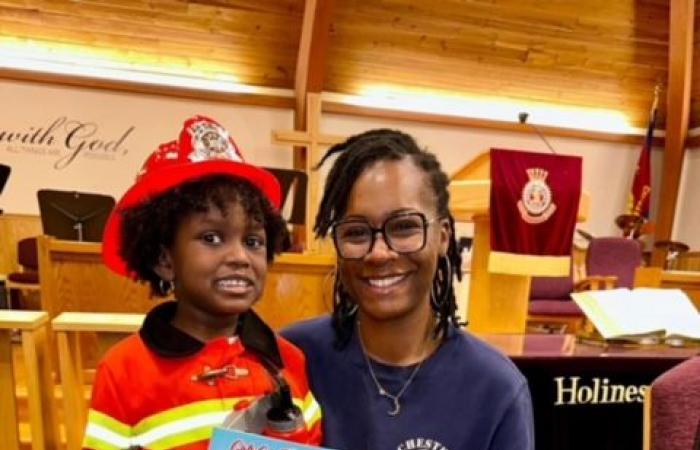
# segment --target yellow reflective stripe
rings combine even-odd
[[[84,446],[99,450],[116,450],[126,448],[132,445],[138,445],[155,450],[165,450],[211,438],[213,427],[220,425],[237,404],[242,401],[250,401],[256,398],[251,396],[205,400],[180,406],[164,411],[159,412],[142,420],[135,427],[130,427],[96,410],[90,410]],[[294,402],[302,410],[306,424],[310,429],[321,417],[321,410],[310,391],[303,400],[295,397]]]
[[[140,435],[160,426],[194,416],[209,413],[221,411],[231,411],[238,402],[245,400],[250,401],[256,397],[251,396],[236,397],[221,399],[212,399],[195,402],[162,411],[147,417],[138,422],[133,428],[133,434]]]
[[[130,446],[130,441],[129,437],[119,435],[105,428],[89,422],[85,432],[85,440],[91,439],[100,444],[95,448],[126,448]]]
[[[177,434],[173,434],[147,445],[149,450],[167,450],[204,440],[211,439],[213,432],[214,425],[208,425],[197,428],[181,432]]]
[[[315,422],[321,419],[321,411],[319,406],[310,390],[306,396],[303,400],[299,398],[293,398],[293,403],[301,409],[302,411],[305,422],[308,428],[311,428]]]
[[[90,408],[88,415],[88,423],[86,428],[83,446],[100,450],[116,450],[129,447],[130,443],[131,428],[130,427],[103,413]]]
[[[320,406],[317,402],[311,391],[309,391],[304,401],[304,407],[302,408],[304,416],[304,418],[308,428],[311,428],[315,423],[321,419],[322,414]]]
[[[121,450],[128,447],[114,445],[99,438],[99,437],[86,434],[83,441],[82,448],[89,448],[95,450]]]
[[[134,437],[133,442],[143,447],[155,450],[162,449],[168,449],[181,446],[210,438],[214,427],[222,424],[225,418],[231,411],[221,411],[219,412],[207,413],[173,422],[156,428],[146,433]]]
[[[88,423],[92,423],[108,429],[117,434],[125,436],[130,436],[132,428],[128,425],[121,422],[106,414],[94,409],[90,409],[88,413]]]

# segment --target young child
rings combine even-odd
[[[283,411],[284,418],[297,424],[292,440],[312,444],[320,443],[320,410],[308,388],[303,354],[287,341],[279,337],[250,309],[262,294],[267,268],[286,237],[286,226],[279,214],[280,188],[273,174],[245,162],[235,143],[218,123],[201,115],[187,120],[178,140],[161,145],[146,161],[133,186],[122,197],[108,221],[104,234],[103,258],[107,266],[116,273],[148,282],[156,295],[165,296],[172,291],[176,300],[160,304],[148,313],[140,331],[112,347],[98,366],[83,447],[94,449],[206,449],[214,426],[220,425],[233,410],[243,410],[267,393],[291,391],[296,406]]]

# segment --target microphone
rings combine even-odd
[[[545,137],[541,132],[538,127],[531,123],[527,122],[530,113],[524,112],[519,112],[518,115],[518,120],[520,124],[526,125],[532,128],[535,132],[546,145],[553,154],[557,154],[557,153]]]

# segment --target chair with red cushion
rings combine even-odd
[[[616,287],[634,288],[634,282],[635,270],[642,265],[642,249],[639,241],[620,237],[604,237],[602,238],[594,238],[589,244],[586,256],[586,273],[587,277],[596,276],[615,277],[616,281],[615,283]]]
[[[39,291],[40,287],[39,282],[38,262],[37,241],[35,237],[22,239],[18,242],[17,255],[20,270],[7,275],[6,284],[6,288],[9,294],[10,304],[14,303],[16,304],[20,302],[20,294],[29,291]]]
[[[645,397],[645,421],[644,426],[645,440],[645,450],[692,450],[700,437],[700,356],[696,356],[672,368],[665,372],[652,382],[651,387]]]
[[[586,319],[584,313],[572,299],[571,293],[587,290],[609,289],[614,288],[615,276],[599,276],[595,275],[589,276],[577,282],[574,282],[573,269],[567,277],[532,277],[531,284],[528,311],[528,331],[550,333],[554,332],[575,334],[583,328],[586,323]]]
[[[570,294],[574,291],[574,284],[572,276],[566,277],[533,277],[531,282],[530,299],[528,310],[528,325],[532,328],[547,331],[575,332],[584,322],[584,314],[572,299]]]

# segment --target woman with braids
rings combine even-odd
[[[448,180],[434,155],[419,148],[413,138],[399,131],[380,129],[359,134],[330,149],[318,166],[332,156],[338,156],[330,171],[314,229],[319,238],[332,234],[338,257],[333,316],[303,322],[282,333],[305,352],[312,390],[323,411],[324,446],[342,450],[534,450],[532,408],[527,382],[511,362],[494,349],[460,329],[452,282],[460,273],[460,257],[455,240],[454,221],[448,209]]]

